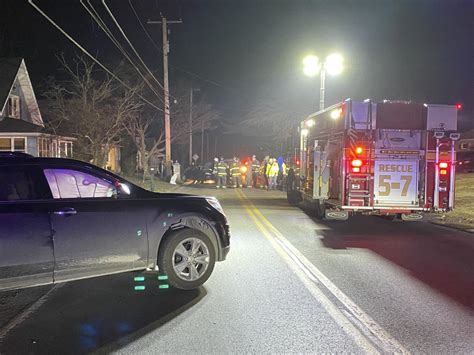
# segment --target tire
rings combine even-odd
[[[324,202],[318,201],[316,201],[312,203],[312,209],[316,218],[321,220],[325,218],[325,216],[326,206]]]
[[[216,252],[210,239],[205,234],[193,229],[186,228],[177,231],[167,236],[160,247],[158,254],[158,265],[160,273],[168,276],[169,284],[178,289],[185,290],[189,290],[197,288],[206,282],[210,276],[214,268],[216,259]],[[191,249],[193,245],[199,248],[191,255]]]
[[[301,196],[299,191],[292,190],[288,190],[287,193],[287,199],[288,203],[292,206],[297,206],[300,201],[301,203]]]

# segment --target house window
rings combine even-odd
[[[6,116],[19,119],[20,117],[20,100],[19,96],[14,95],[10,95],[8,99],[7,104]]]
[[[0,151],[9,151],[26,152],[26,138],[22,137],[18,137],[16,138],[0,138]]]
[[[48,138],[39,138],[38,141],[38,151],[39,157],[49,157],[49,142]]]
[[[464,142],[460,144],[460,149],[463,150],[468,150],[469,148],[469,143],[465,142]]]
[[[66,141],[59,141],[59,157],[64,158],[68,158],[72,157],[72,142]]]

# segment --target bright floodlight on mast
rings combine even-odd
[[[325,75],[327,71],[331,75],[336,75],[340,74],[343,70],[343,57],[337,53],[333,53],[328,55],[324,63],[320,62],[318,57],[314,55],[307,55],[303,60],[303,70],[304,74],[310,77],[313,77],[320,73],[320,105],[319,109],[322,110],[324,109],[325,81]]]

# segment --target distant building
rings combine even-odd
[[[458,153],[467,152],[474,152],[474,129],[461,133],[461,137],[456,143],[456,150]]]
[[[34,156],[45,157],[72,157],[75,138],[48,134],[45,129],[44,124],[24,60],[21,58],[0,58],[0,151],[15,151],[28,153]]]

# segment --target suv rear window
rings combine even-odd
[[[40,197],[35,187],[34,180],[31,173],[27,167],[20,166],[18,167],[9,166],[0,168],[0,201],[6,201],[29,200],[39,199]]]

